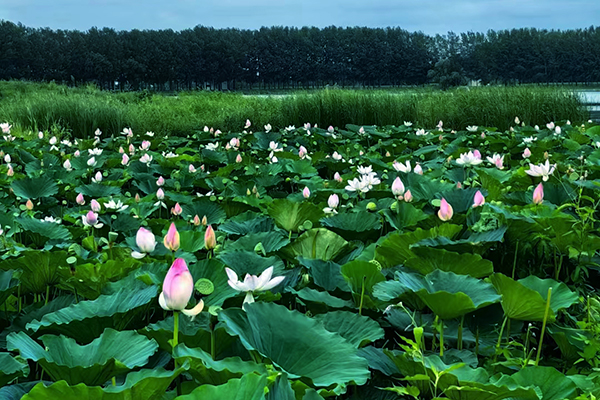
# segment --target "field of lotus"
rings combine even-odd
[[[485,400],[516,398],[536,400],[593,399],[600,395],[600,270],[598,222],[600,195],[600,125],[563,122],[538,127],[516,118],[510,130],[472,126],[460,131],[445,129],[441,120],[437,127],[418,127],[408,122],[398,126],[290,127],[277,131],[247,122],[234,134],[207,127],[186,137],[161,137],[150,132],[95,132],[87,139],[73,139],[62,131],[24,132],[2,122],[0,148],[0,400],[70,400],[263,399],[272,400],[438,398]]]

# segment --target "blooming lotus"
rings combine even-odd
[[[128,165],[130,159],[128,155],[126,154],[122,154],[122,157],[121,164],[125,166]]]
[[[453,215],[453,209],[451,205],[443,198],[442,197],[440,205],[440,209],[438,212],[438,217],[443,221],[447,221],[451,219]]]
[[[166,248],[172,251],[176,251],[179,249],[180,245],[180,236],[178,232],[174,223],[171,223],[171,224],[168,231],[163,240],[163,243]]]
[[[82,216],[82,222],[84,226],[91,226],[98,229],[102,227],[104,225],[101,223],[99,223],[98,218],[98,214],[92,211],[89,211],[86,215]]]
[[[545,164],[536,165],[530,164],[530,170],[524,171],[531,176],[541,176],[544,181],[548,181],[549,177],[554,171],[557,165],[555,164],[550,165],[549,160],[546,160]]]
[[[366,175],[371,174],[373,173],[372,166],[365,167],[359,166],[357,168],[358,173],[362,175]]]
[[[194,282],[184,259],[178,257],[173,263],[168,272],[163,282],[162,291],[159,296],[159,305],[165,310],[181,311],[193,320],[202,310],[204,306],[203,300],[200,300],[196,306],[190,310],[185,309],[192,296],[194,288]]]
[[[338,173],[340,172],[336,172],[334,175],[334,180],[338,182],[342,182],[343,180],[340,174]]]
[[[481,192],[478,190],[475,194],[474,198],[474,202],[472,206],[474,208],[481,206],[485,203],[485,199]]]
[[[344,188],[349,191],[363,192],[365,193],[369,191],[368,187],[367,187],[365,182],[356,178],[352,179],[354,180],[348,180],[348,185]]]
[[[144,150],[144,151],[149,149],[151,145],[151,142],[146,140],[144,140],[141,145],[140,150]]]
[[[10,125],[7,121],[6,123],[2,123],[0,124],[0,128],[4,134],[9,134],[11,129],[12,125]]]
[[[480,155],[478,158],[477,155],[472,151],[467,152],[469,153],[462,153],[459,158],[455,162],[460,165],[472,166],[479,165],[482,161]]]
[[[95,183],[100,183],[102,181],[103,177],[102,178],[102,173],[98,171],[95,175],[91,180]]]
[[[246,274],[243,282],[239,281],[237,274],[232,270],[226,267],[225,270],[229,279],[228,284],[234,289],[241,292],[246,292],[246,296],[243,304],[255,302],[253,292],[270,290],[280,284],[286,277],[282,276],[272,278],[273,270],[272,266],[263,271],[260,276]]]
[[[495,165],[498,169],[502,169],[504,168],[503,164],[504,156],[500,156],[500,155],[496,153],[491,157],[487,157],[487,161]]]
[[[408,173],[411,171],[411,165],[409,160],[407,160],[405,164],[400,163],[396,161],[394,161],[394,163],[392,165],[395,170],[399,172]]]
[[[248,129],[251,125],[251,123],[249,119],[247,119],[245,124],[244,129]]]
[[[336,151],[332,154],[332,158],[337,161],[342,160],[342,156]]]
[[[205,148],[208,150],[212,151],[216,151],[219,146],[219,143],[208,143]]]
[[[479,127],[474,125],[472,126],[467,126],[466,129],[467,131],[472,132],[477,132],[478,128]]]
[[[142,155],[139,160],[142,163],[144,163],[148,165],[152,162],[153,158],[152,156],[147,153],[146,153]]]
[[[268,125],[264,125],[265,132],[267,132],[267,133],[271,131],[272,127],[271,124],[266,124]]]
[[[104,203],[105,208],[115,210],[120,212],[128,208],[129,207],[128,205],[124,205],[121,200],[116,201],[116,203],[112,198],[108,203]]]
[[[141,252],[133,251],[131,254],[133,258],[139,259],[143,258],[147,253],[151,253],[155,250],[156,242],[155,236],[153,234],[150,230],[140,227],[136,235],[136,243],[137,247],[141,250]]]

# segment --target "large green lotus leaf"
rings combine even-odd
[[[367,365],[367,361],[356,354],[357,349],[339,335],[329,332],[317,321],[297,311],[291,311],[281,305],[257,302],[245,305],[246,311],[239,309],[228,309],[221,312],[218,317],[225,325],[230,334],[238,335],[247,349],[256,350],[294,378],[304,377],[311,379],[314,385],[324,387],[336,384],[342,386],[352,381],[359,385],[365,384],[370,376]]]
[[[368,346],[359,349],[357,354],[367,360],[369,364],[369,368],[379,371],[388,376],[391,376],[396,374],[400,375],[400,372],[396,366],[388,356],[384,353],[383,348],[372,346]]]
[[[542,296],[536,291],[527,287],[521,283],[499,273],[491,275],[490,280],[502,297],[501,303],[505,314],[508,318],[526,321],[543,321],[546,307],[546,302]],[[555,319],[554,311],[550,308],[548,318],[552,323]]]
[[[239,400],[264,400],[265,396],[265,388],[267,384],[267,375],[259,375],[253,373],[242,376],[240,379],[231,379],[225,384],[217,386],[209,385],[203,385],[195,389],[189,394],[176,397],[176,400],[197,400],[216,399]]]
[[[450,386],[444,390],[444,394],[449,398],[453,400],[498,400],[509,399],[532,400],[538,400],[540,399],[536,392],[533,388],[515,387],[509,387],[504,385],[498,386],[491,384],[485,384],[473,382],[461,382],[461,386]]]
[[[43,383],[39,383],[26,395],[21,399],[26,400],[80,400],[84,399],[97,400],[163,400],[166,392],[174,379],[184,371],[190,365],[185,365],[173,371],[168,371],[161,368],[157,369],[144,369],[139,371],[128,373],[124,385],[114,386],[107,386],[105,389],[98,386],[88,386],[80,384],[70,387],[66,381],[60,381],[47,386]]]
[[[331,332],[337,333],[358,348],[375,341],[383,338],[385,334],[384,330],[377,322],[370,318],[365,316],[359,315],[353,312],[343,311],[335,311],[324,314],[315,315],[315,319],[321,322],[326,329]]]
[[[439,236],[450,238],[454,237],[462,230],[461,226],[449,224],[444,224],[438,227],[427,230],[423,230],[419,228],[412,232],[401,234],[397,233],[389,236],[377,247],[375,258],[383,267],[390,268],[402,264],[408,259],[416,257],[410,246],[424,239]]]
[[[210,349],[211,340],[210,313],[202,312],[193,321],[189,318],[183,317],[179,318],[179,334],[178,338],[179,342],[193,348],[198,347],[206,349]],[[169,341],[173,339],[174,319],[172,314],[165,319],[149,325],[138,331],[142,334],[155,340],[159,345],[160,349],[170,353],[172,352],[172,347]]]
[[[325,291],[320,291],[306,287],[298,291],[294,291],[293,293],[297,294],[301,299],[307,301],[311,302],[322,303],[332,308],[353,308],[354,306],[353,302],[341,299],[332,295]]]
[[[196,231],[180,231],[180,246],[181,250],[190,253],[194,253],[200,250],[204,249],[204,233]]]
[[[404,230],[405,228],[415,226],[421,221],[428,218],[428,215],[408,202],[398,202],[396,210],[387,209],[383,211],[383,215],[392,227],[397,230]]]
[[[182,207],[183,211],[182,215],[185,219],[192,220],[196,214],[201,219],[206,216],[208,224],[219,224],[226,220],[226,214],[219,204],[206,199],[201,199],[185,204],[182,203]]]
[[[518,281],[518,282],[531,289],[539,293],[544,301],[546,302],[548,297],[548,289],[552,288],[550,303],[550,308],[555,312],[565,308],[567,308],[579,301],[578,295],[570,290],[567,285],[558,282],[552,279],[541,279],[532,275]]]
[[[38,332],[61,334],[74,338],[80,343],[88,343],[101,334],[105,328],[113,328],[119,330],[137,328],[144,318],[144,314],[148,305],[155,300],[158,294],[158,289],[155,285],[140,289],[124,288],[112,295],[103,295],[92,301],[81,301],[70,306],[45,315],[39,320],[34,320],[26,325],[27,329]]]
[[[22,270],[9,270],[5,271],[0,271],[0,307],[16,289],[19,284],[19,279],[22,273]]]
[[[267,209],[268,215],[273,218],[278,226],[288,232],[293,231],[297,232],[299,227],[307,221],[313,222],[313,224],[318,222],[319,218],[323,216],[323,211],[315,205],[309,202],[296,202],[286,199],[274,199],[269,205]]]
[[[66,241],[72,238],[70,231],[62,225],[51,222],[43,221],[27,217],[19,217],[15,219],[24,230],[36,233],[49,239]]]
[[[379,282],[373,286],[373,295],[378,299],[385,302],[389,302],[401,296],[410,291],[407,287],[400,282],[393,280]]]
[[[236,216],[230,219],[218,227],[220,231],[233,235],[243,236],[249,233],[266,232],[271,232],[273,229],[273,221],[271,218],[249,211]]]
[[[158,345],[155,341],[147,338],[132,331],[117,331],[107,328],[100,337],[83,346],[78,345],[74,339],[63,336],[45,335],[41,337],[44,347],[40,346],[24,332],[12,333],[7,336],[7,348],[12,351],[19,351],[22,357],[38,362],[54,381],[64,380],[71,385],[82,383],[92,386],[103,384],[111,378],[129,371],[134,368],[144,366],[148,361],[149,357],[156,352]]]
[[[425,275],[436,270],[451,272],[461,275],[469,275],[475,278],[480,278],[488,276],[493,273],[493,265],[491,261],[483,259],[480,255],[467,253],[462,254],[448,251],[443,249],[424,247],[413,247],[412,250],[416,257],[406,260],[405,266]]]
[[[140,265],[139,261],[132,258],[122,260],[109,260],[103,263],[97,264],[90,263],[77,265],[74,275],[58,286],[75,292],[79,295],[91,300],[98,298],[107,284],[124,278],[133,270]]]
[[[0,352],[0,387],[4,386],[8,384],[15,379],[21,377],[29,375],[29,368],[28,364],[26,360],[20,357],[14,358],[8,353]]]
[[[502,241],[507,230],[507,226],[499,227],[501,228],[485,231],[472,233],[468,238],[457,240],[453,240],[447,237],[441,236],[424,239],[415,244],[416,246],[431,247],[442,247],[451,250],[455,250],[459,252],[465,252],[472,251],[474,245],[482,245],[487,243],[498,242]]]
[[[371,300],[371,296],[373,296],[373,288],[377,283],[385,281],[385,277],[374,263],[361,260],[355,260],[343,265],[341,268],[341,273],[349,284],[354,295],[355,301],[357,305],[360,303],[360,297],[364,287],[363,306],[370,308],[376,308],[375,303]]]
[[[379,230],[381,226],[380,218],[377,214],[373,214],[366,211],[360,211],[358,212],[349,212],[341,213],[325,218],[320,221],[323,226],[344,231],[363,232],[373,230]]]
[[[95,198],[107,197],[116,196],[120,195],[120,188],[116,186],[110,186],[97,183],[90,183],[92,184],[83,185],[76,188],[75,189],[76,192],[88,197]]]
[[[301,256],[306,258],[317,259],[327,261],[332,260],[346,248],[349,243],[337,234],[324,228],[315,228],[306,232],[301,235],[290,245],[286,249],[294,258]]]
[[[442,182],[438,180],[434,180],[427,176],[416,174],[407,174],[402,177],[406,188],[410,189],[412,194],[416,200],[429,200],[435,197],[436,194],[451,190],[456,187],[448,182]]]
[[[266,400],[296,400],[295,392],[292,388],[287,376],[287,374],[283,373],[277,376],[273,385],[269,387],[269,391],[266,396]]]
[[[0,264],[0,270],[9,270],[13,268],[18,268],[23,271],[20,279],[25,292],[42,293],[46,291],[47,286],[54,285],[70,277],[70,269],[66,261],[67,257],[67,253],[63,251],[55,252],[30,250],[23,252],[19,258],[2,261]]]
[[[27,178],[15,181],[10,185],[16,196],[26,199],[35,199],[52,196],[58,193],[58,186],[54,181],[46,176],[41,176],[38,178]]]
[[[446,191],[438,195],[438,198],[445,198],[446,200],[453,208],[454,213],[463,213],[472,208],[473,203],[475,194],[478,190],[477,188],[470,188],[466,189],[461,189],[459,190],[455,189],[448,191]]]
[[[438,316],[443,319],[452,319],[499,301],[500,297],[492,285],[467,275],[458,275],[452,272],[446,272],[437,270],[424,277],[402,272],[396,272],[396,279],[420,297],[423,302]]]
[[[238,250],[254,251],[259,243],[266,254],[272,253],[277,251],[290,243],[288,237],[276,231],[272,231],[270,232],[265,232],[249,233],[241,237],[236,241],[230,245],[228,245]]]
[[[574,382],[558,370],[552,367],[529,366],[510,376],[504,375],[493,384],[498,385],[502,384],[510,387],[516,385],[523,387],[535,386],[542,392],[541,400],[561,400],[575,398],[577,388]]]
[[[344,291],[349,291],[350,289],[341,272],[341,266],[333,261],[326,261],[314,259],[309,259],[302,257],[298,257],[299,263],[310,269],[310,275],[313,279],[315,284],[323,288],[328,291],[333,291],[338,288]]]
[[[213,360],[210,353],[206,352],[199,348],[188,348],[184,343],[174,348],[173,357],[181,363],[187,358],[190,363],[190,368],[188,372],[201,384],[222,385],[231,379],[240,378],[244,375],[249,374],[256,373],[260,375],[267,374],[267,370],[265,365],[256,363],[252,361],[244,361],[238,357],[230,357],[219,360]]]

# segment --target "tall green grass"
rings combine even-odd
[[[469,125],[492,126],[505,130],[513,123],[515,116],[532,125],[569,119],[576,124],[588,119],[588,113],[573,93],[559,88],[537,87],[487,87],[447,91],[423,90],[394,92],[359,90],[326,90],[281,96],[245,96],[240,94],[203,92],[181,93],[176,96],[164,96],[145,92],[113,93],[101,91],[92,86],[74,88],[53,84],[39,84],[23,82],[0,82],[0,122],[7,121],[24,130],[43,131],[58,125],[71,131],[75,137],[89,137],[97,127],[107,133],[117,133],[127,126],[139,133],[150,131],[160,134],[185,135],[206,125],[226,131],[240,130],[248,118],[257,130],[268,123],[277,128],[309,122],[324,127],[331,125],[341,127],[350,123],[360,125],[396,125],[409,121],[425,127],[433,127],[442,119],[445,128],[462,129]]]

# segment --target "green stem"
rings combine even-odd
[[[440,339],[440,351],[439,353],[440,357],[443,357],[444,349],[444,333],[443,320],[440,319],[439,322],[440,322],[438,326],[439,326]],[[438,319],[437,315],[436,317],[436,321]]]
[[[50,286],[48,285],[47,284],[46,291],[45,305],[47,305],[49,300],[50,290]]]
[[[216,354],[216,345],[214,327],[215,329],[214,325],[212,326],[211,327],[211,357],[214,361],[216,358],[215,359]]]
[[[114,377],[113,376],[111,380],[112,382],[112,386],[116,386],[116,378]]]
[[[550,306],[551,296],[552,292],[552,288],[551,286],[548,290],[548,295],[546,305],[543,322],[542,329],[538,346],[538,349],[536,359],[535,366],[538,366],[541,355],[542,346],[547,322]]]
[[[458,329],[458,349],[461,350],[463,349],[463,329],[464,319],[464,315],[462,315]]]
[[[507,330],[506,336],[507,344],[510,343],[511,325],[511,320],[512,319],[508,318],[507,323],[507,327],[506,332]]]
[[[495,363],[497,359],[498,354],[501,347],[501,342],[503,335],[504,329],[508,319],[508,317],[505,317],[502,324],[499,334],[498,339],[495,350],[494,358],[493,363]]]
[[[18,309],[19,313],[20,313],[22,309],[21,296],[21,285],[19,282],[18,289]]]
[[[516,242],[516,247],[514,257],[512,273],[512,278],[514,281],[516,267],[518,250],[519,246],[519,241]]]
[[[363,276],[363,280],[362,285],[360,302],[359,309],[359,315],[362,315],[362,311],[363,303],[364,299],[365,287],[366,276]]]

